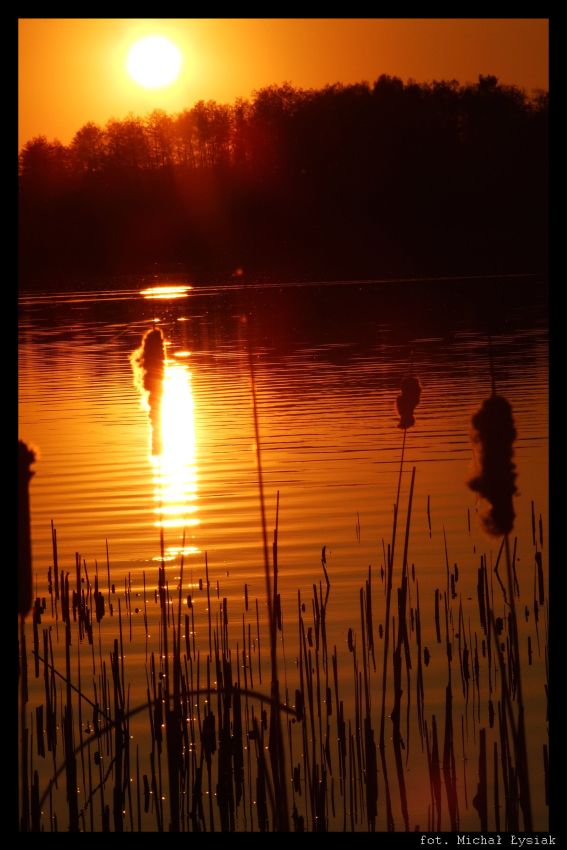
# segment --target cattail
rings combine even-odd
[[[396,400],[396,405],[400,418],[398,425],[400,429],[406,430],[415,424],[414,409],[419,403],[421,395],[421,387],[418,379],[414,377],[408,377],[403,379],[401,386],[401,393]]]
[[[130,360],[134,374],[134,382],[137,388],[145,397],[152,426],[152,454],[157,455],[161,454],[162,449],[161,426],[161,401],[163,390],[163,385],[165,354],[163,333],[158,327],[144,333],[140,347],[132,353]]]
[[[492,535],[508,534],[512,530],[515,516],[513,505],[513,495],[518,491],[515,484],[516,468],[513,462],[513,444],[516,434],[511,405],[503,396],[493,395],[484,401],[480,409],[472,418],[472,439],[475,450],[478,473],[468,484],[471,490],[480,494],[489,504],[489,508],[481,518],[485,530]]]
[[[141,379],[143,389],[151,393],[155,386],[155,383],[163,376],[163,367],[165,356],[163,335],[161,329],[157,328],[153,329],[145,333],[142,339],[141,346],[132,354],[131,358],[132,366],[136,365],[142,370]]]
[[[18,444],[18,578],[18,612],[21,617],[25,617],[32,607],[33,586],[32,575],[30,514],[29,493],[29,483],[34,473],[31,470],[31,465],[36,461],[36,453],[19,439]]]

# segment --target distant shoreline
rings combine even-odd
[[[498,272],[486,274],[467,273],[447,275],[381,275],[358,279],[321,277],[254,276],[237,278],[216,276],[195,276],[184,270],[179,271],[143,272],[128,274],[112,274],[80,277],[76,276],[47,277],[20,281],[18,289],[20,294],[39,292],[76,292],[129,291],[148,284],[161,285],[176,282],[193,285],[196,289],[218,288],[226,291],[249,290],[256,288],[339,285],[352,286],[429,284],[434,287],[452,283],[482,285],[489,282],[516,283],[529,286],[535,283],[546,290],[548,286],[548,272]]]

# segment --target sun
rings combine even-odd
[[[156,89],[172,84],[177,78],[182,66],[182,56],[178,47],[165,37],[161,36],[148,36],[136,42],[129,51],[126,66],[129,74],[136,83],[148,89]]]

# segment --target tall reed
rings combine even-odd
[[[205,554],[201,577],[188,588],[183,549],[175,575],[166,561],[164,531],[160,534],[161,557],[155,576],[143,570],[143,585],[137,587],[131,576],[118,583],[107,543],[107,585],[77,553],[70,576],[57,552],[56,531],[52,527],[53,559],[46,585],[50,599],[33,601],[33,649],[22,626],[20,633],[20,711],[23,785],[20,806],[20,828],[81,831],[288,831],[457,829],[477,818],[479,829],[541,825],[531,814],[526,739],[528,732],[520,671],[520,606],[523,573],[505,533],[494,565],[481,555],[475,596],[469,602],[460,585],[467,570],[450,560],[450,542],[443,532],[444,583],[428,595],[411,553],[416,513],[416,468],[412,469],[399,571],[393,571],[407,428],[404,433],[391,539],[385,557],[385,600],[375,589],[377,570],[365,569],[361,588],[336,591],[331,558],[323,546],[316,578],[297,590],[294,616],[285,605],[290,586],[278,547],[281,521],[279,493],[271,552],[268,542],[253,345],[248,343],[264,559],[265,608],[254,594],[254,574],[247,575],[243,596],[215,580],[215,563]],[[533,627],[542,630],[546,620],[542,529],[536,529],[534,509]],[[343,633],[334,620],[350,592],[357,603]],[[261,639],[269,648],[270,690],[262,692]],[[392,737],[384,735],[386,688],[392,695]],[[374,663],[378,639],[385,643],[383,665]],[[29,677],[39,704],[30,715]],[[379,773],[374,729],[381,724]],[[136,592],[143,592],[143,607],[132,609]],[[424,793],[412,795],[416,775]],[[459,734],[463,762],[457,776]],[[499,564],[506,563],[506,576],[500,577]]]
[[[515,515],[513,498],[516,493],[516,469],[513,460],[513,444],[517,435],[510,403],[502,396],[496,394],[496,384],[492,370],[492,395],[484,401],[479,410],[472,418],[472,437],[478,472],[469,482],[469,487],[486,501],[487,506],[481,516],[482,523],[488,534],[496,537],[503,536],[505,555],[507,586],[506,602],[510,610],[509,614],[511,647],[511,672],[517,693],[517,717],[514,739],[517,775],[520,791],[520,804],[526,831],[531,831],[533,823],[529,777],[519,637],[515,598],[516,594],[510,550],[509,535],[513,528]]]

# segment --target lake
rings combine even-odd
[[[30,490],[33,559],[39,598],[48,595],[46,577],[53,562],[51,521],[56,528],[59,568],[74,577],[77,552],[88,584],[99,569],[106,593],[107,549],[116,593],[129,613],[127,672],[132,704],[145,699],[146,683],[138,678],[148,651],[140,600],[145,580],[153,593],[161,563],[169,572],[172,595],[183,558],[183,600],[191,594],[197,638],[207,637],[206,556],[219,635],[222,630],[222,598],[235,614],[231,639],[246,645],[244,602],[248,624],[256,628],[253,600],[259,600],[258,636],[266,628],[264,565],[252,385],[256,396],[269,549],[278,514],[278,583],[283,621],[280,673],[292,704],[300,649],[297,627],[298,589],[318,632],[313,586],[329,577],[331,591],[326,609],[326,640],[345,660],[339,677],[346,709],[355,711],[361,696],[353,686],[348,631],[351,626],[361,642],[360,591],[371,573],[376,651],[372,710],[378,739],[384,610],[389,545],[404,443],[394,584],[400,580],[403,550],[407,562],[413,642],[418,583],[422,608],[422,642],[428,646],[425,710],[441,727],[445,701],[446,658],[435,632],[433,605],[436,590],[451,590],[447,623],[463,671],[461,639],[469,632],[468,652],[484,647],[476,604],[479,561],[484,553],[492,594],[499,595],[494,569],[502,541],[481,531],[477,498],[466,485],[473,473],[470,418],[495,387],[512,405],[517,434],[514,459],[517,469],[514,565],[519,580],[520,641],[526,657],[523,684],[531,737],[528,745],[535,829],[546,829],[542,751],[545,741],[545,628],[534,616],[535,550],[546,564],[548,496],[548,320],[545,282],[533,275],[502,278],[199,286],[185,279],[141,278],[92,290],[82,286],[55,292],[25,292],[20,295],[19,366],[20,437],[39,450]],[[455,733],[459,758],[460,828],[479,829],[479,816],[472,802],[478,779],[478,755],[473,755],[461,766],[465,743],[474,753],[480,728],[488,729],[489,774],[493,769],[491,735],[497,735],[498,723],[488,726],[483,660],[476,695],[456,694]],[[157,412],[136,383],[131,357],[151,328],[162,329],[166,356]],[[414,727],[415,694],[407,716],[417,766],[405,758],[410,827],[425,829],[435,809],[423,787],[424,745]],[[343,811],[338,777],[325,810],[328,828],[367,828],[361,789],[355,819],[352,794]],[[407,376],[418,377],[422,390],[413,425],[403,436],[395,401]],[[234,827],[249,828],[254,819],[243,800]],[[392,802],[396,828],[404,828],[403,803]],[[388,826],[380,790],[377,829]],[[63,658],[62,631],[57,632],[53,656]],[[157,828],[154,814],[143,812],[144,828]],[[36,694],[30,681],[32,706],[41,701],[41,678]],[[390,791],[396,783],[397,761],[391,760]],[[494,613],[505,618],[505,604],[494,600]],[[142,720],[132,727],[143,748]],[[111,634],[108,615],[102,622],[103,637]],[[54,771],[42,766],[42,787]],[[305,811],[308,829],[315,825],[315,814]],[[411,489],[411,529],[405,530]],[[265,664],[269,663],[269,636],[264,639]]]

